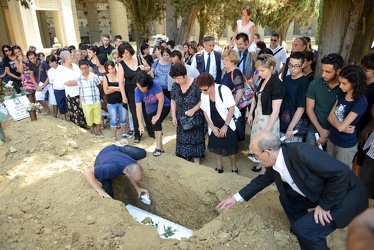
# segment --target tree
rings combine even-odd
[[[318,2],[314,0],[290,0],[276,1],[272,0],[272,1],[261,2],[254,5],[255,16],[254,17],[255,24],[259,24],[263,26],[268,26],[275,30],[279,30],[280,39],[282,40],[285,39],[288,29],[291,23],[297,20],[303,20],[304,23],[308,23],[314,19],[318,16]]]
[[[131,20],[133,24],[134,37],[136,41],[138,49],[143,38],[150,36],[150,29],[153,22],[162,20],[164,18],[165,8],[165,1],[163,0],[117,0],[122,2],[131,15]]]
[[[319,41],[318,45],[320,58],[325,55],[332,53],[337,53],[341,54],[345,62],[345,65],[349,64],[355,60],[360,59],[371,47],[374,37],[373,29],[374,21],[374,5],[372,0],[357,0],[353,1],[349,0],[326,0],[320,3],[323,4],[321,9],[322,11],[319,26]],[[316,75],[321,75],[321,70],[318,61]]]

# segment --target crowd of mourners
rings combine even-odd
[[[272,33],[269,46],[261,41],[260,34],[254,33],[255,25],[250,20],[252,14],[250,8],[242,8],[242,19],[237,21],[236,31],[227,47],[221,48],[213,36],[206,36],[202,42],[191,41],[177,46],[173,40],[165,41],[159,37],[152,46],[147,38],[143,40],[138,54],[129,42],[122,41],[121,35],[115,35],[112,41],[108,35],[102,35],[101,46],[83,44],[52,50],[48,56],[36,52],[36,47],[30,46],[26,53],[17,45],[3,45],[0,61],[0,79],[5,82],[12,81],[17,94],[24,90],[31,102],[38,102],[43,106],[45,113],[70,121],[81,127],[89,129],[96,136],[103,136],[102,131],[109,121],[112,140],[117,140],[117,129],[123,139],[133,138],[134,143],[139,143],[146,130],[149,137],[154,137],[156,144],[154,156],[160,156],[164,151],[162,140],[162,123],[166,120],[176,126],[176,156],[199,163],[206,153],[205,134],[208,133],[207,149],[215,155],[217,173],[223,173],[222,156],[228,156],[232,174],[238,174],[236,155],[238,151],[238,120],[241,116],[251,129],[250,138],[264,131],[270,131],[286,143],[305,142],[314,145],[352,168],[354,160],[361,168],[360,176],[366,187],[370,198],[374,198],[374,118],[373,102],[374,98],[374,53],[368,53],[361,60],[359,65],[347,65],[339,54],[333,51],[321,58],[312,47],[310,37],[300,37],[293,40],[290,55],[280,44],[279,34]],[[249,146],[248,158],[258,164],[252,167],[253,171],[264,174],[265,170]],[[322,77],[313,77],[317,61],[321,62]],[[184,125],[189,118],[188,124],[199,123],[188,129]]]

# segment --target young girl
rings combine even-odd
[[[357,133],[355,129],[356,124],[365,111],[368,104],[366,97],[364,95],[366,91],[366,79],[365,74],[362,68],[356,65],[351,65],[342,69],[339,75],[340,89],[344,92],[340,94],[328,117],[328,120],[333,127],[330,132],[329,139],[327,145],[327,152],[334,157],[347,165],[352,169],[352,161],[357,150]]]
[[[235,38],[237,34],[241,33],[245,33],[248,35],[249,43],[249,47],[248,49],[251,54],[253,61],[256,61],[257,57],[256,53],[255,34],[255,25],[250,19],[252,15],[252,11],[250,7],[244,7],[241,12],[242,19],[237,21],[237,27],[235,32],[232,38],[233,43],[236,44],[236,40]],[[229,44],[232,45],[234,44]]]

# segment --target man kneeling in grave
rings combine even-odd
[[[135,161],[146,157],[146,150],[129,145],[122,139],[118,144],[114,144],[106,147],[100,151],[95,160],[94,167],[84,171],[84,175],[91,187],[97,191],[101,197],[111,199],[113,198],[112,179],[122,174],[126,175],[136,190],[140,198],[142,193],[149,195],[148,190],[140,187],[138,182],[142,180],[143,174],[143,168]],[[101,182],[102,187],[98,184],[97,180]]]

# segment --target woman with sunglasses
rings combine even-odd
[[[269,131],[279,137],[280,130],[279,113],[285,91],[281,81],[276,73],[276,62],[274,56],[267,54],[261,54],[255,63],[255,67],[259,75],[262,79],[255,93],[255,99],[252,101],[247,122],[252,127],[251,134],[251,139],[262,131]],[[258,172],[262,171],[261,174],[265,173],[265,169],[260,162],[258,165],[251,168],[254,172]],[[248,158],[254,162],[259,162],[255,155],[252,152],[250,147]]]
[[[4,54],[4,65],[6,74],[6,78],[3,80],[7,82],[10,81],[8,80],[13,81],[13,85],[17,93],[21,93],[21,85],[22,87],[21,78],[21,73],[18,72],[15,61],[17,56],[16,56],[14,52],[14,48],[20,49],[20,47],[16,45],[12,47],[8,45],[3,45],[2,50]]]
[[[235,100],[229,88],[224,85],[214,84],[214,78],[208,72],[202,72],[197,78],[196,83],[202,92],[201,97],[201,109],[203,110],[205,118],[208,124],[209,141],[208,146],[209,151],[215,154],[216,164],[216,170],[219,174],[224,172],[224,168],[222,165],[222,155],[226,156],[227,155],[230,161],[232,173],[238,174],[238,170],[236,160],[236,154],[238,151],[238,141],[235,122],[234,123],[233,115],[237,118],[241,116],[239,109],[235,105]]]

